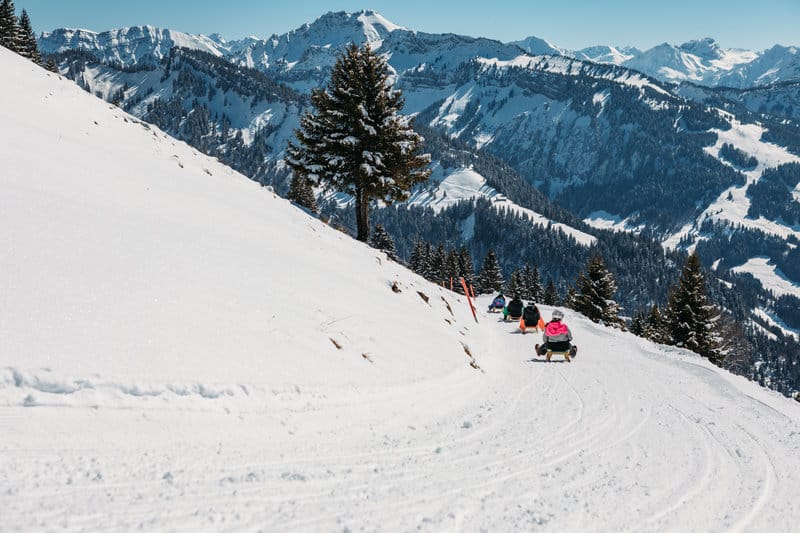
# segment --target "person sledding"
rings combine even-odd
[[[501,290],[493,300],[489,306],[488,311],[491,312],[497,312],[504,309],[505,305],[505,298]]]
[[[508,304],[508,305],[503,308],[503,321],[512,320],[518,320],[522,317],[524,305],[523,301],[515,294]]]
[[[519,327],[523,334],[525,334],[531,328],[537,331],[545,331],[545,324],[538,308],[532,300],[523,310],[522,316],[520,319]]]
[[[577,354],[577,347],[571,344],[572,334],[568,327],[563,321],[564,316],[563,312],[557,309],[553,311],[552,320],[545,325],[545,330],[543,336],[544,344],[535,346],[537,355],[546,355],[546,360],[550,361],[552,354],[557,353],[562,354],[568,363]]]

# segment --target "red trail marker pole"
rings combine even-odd
[[[476,323],[478,322],[476,314],[475,307],[470,296],[470,292],[463,277],[461,277],[460,280],[469,304],[471,310]]]

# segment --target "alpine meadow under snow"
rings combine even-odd
[[[0,530],[321,530],[790,531],[800,523],[800,404],[718,368],[698,356],[595,325],[566,309],[579,351],[574,363],[543,363],[532,354],[538,339],[486,313],[487,297],[478,297],[476,323],[464,298],[427,282],[378,252],[333,229],[227,167],[2,48],[0,66],[8,83],[2,84],[0,146],[4,166],[0,186]],[[461,185],[483,186],[463,174]],[[554,308],[540,306],[547,318]]]

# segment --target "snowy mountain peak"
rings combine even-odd
[[[289,34],[297,36],[304,35],[315,43],[326,40],[331,43],[341,43],[347,40],[359,43],[365,40],[375,47],[379,47],[381,42],[392,32],[398,30],[405,30],[400,26],[395,24],[373,10],[364,10],[353,13],[342,11],[326,13],[310,24],[306,24]]]
[[[535,36],[531,36],[518,41],[514,41],[510,43],[518,46],[528,53],[534,55],[562,55],[563,51],[545,40]]]
[[[704,59],[709,60],[719,59],[723,54],[723,52],[718,44],[713,38],[707,38],[692,40],[678,46],[679,49],[695,55]]]

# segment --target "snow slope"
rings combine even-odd
[[[714,367],[688,352],[658,346],[566,313],[581,350],[574,363],[542,363],[530,356],[536,339],[484,312],[487,297],[479,297],[477,324],[462,298],[432,285],[305,214],[245,178],[5,50],[0,50],[0,67],[14,83],[0,85],[0,155],[5,164],[0,189],[0,530],[348,530],[745,531],[791,531],[800,519],[795,490],[800,480],[800,405]]]

